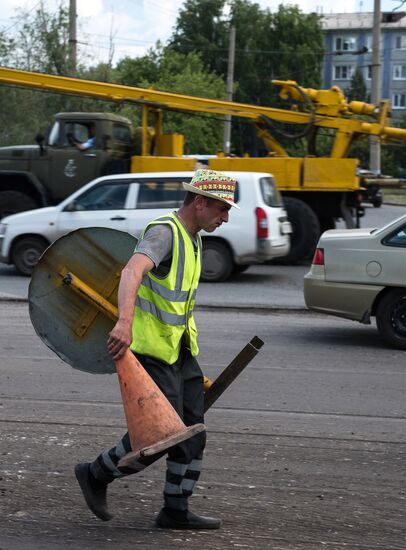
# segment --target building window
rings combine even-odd
[[[406,109],[406,94],[402,93],[394,93],[392,96],[392,105],[394,109]]]
[[[373,43],[372,34],[367,34],[366,39],[366,44],[365,44],[368,49],[369,52],[373,51],[372,50]]]
[[[406,65],[394,65],[393,68],[393,79],[396,80],[406,80]]]
[[[400,35],[395,35],[395,49],[406,49],[406,34],[402,34]]]
[[[334,80],[349,80],[353,77],[354,67],[351,65],[334,65],[333,70],[334,68]]]
[[[335,50],[338,51],[354,51],[356,48],[356,38],[354,37],[336,37],[335,40]]]

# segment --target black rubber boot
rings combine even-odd
[[[193,530],[202,529],[218,529],[221,525],[221,520],[216,518],[206,517],[197,515],[189,511],[181,512],[167,508],[162,508],[156,519],[156,523],[158,527],[172,529],[189,529]]]
[[[80,463],[75,466],[75,474],[81,489],[87,505],[92,512],[99,518],[104,521],[110,520],[113,516],[107,511],[107,502],[106,498],[107,492],[107,484],[99,481],[91,475],[89,468],[90,464],[88,463]]]

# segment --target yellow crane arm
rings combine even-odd
[[[289,123],[306,124],[309,116],[305,113],[291,112],[281,109],[196,97],[144,88],[135,87],[45,74],[0,67],[0,83],[8,85],[29,88],[52,92],[77,95],[115,102],[132,102],[142,105],[147,105],[153,108],[194,112],[204,112],[219,115],[230,115],[257,120],[262,114],[271,118]]]
[[[306,97],[313,106],[312,113],[212,99],[196,97],[174,93],[108,83],[45,74],[0,67],[0,84],[29,88],[52,92],[85,96],[108,101],[137,103],[148,109],[158,111],[162,109],[189,112],[203,112],[218,115],[228,115],[251,119],[253,123],[261,122],[265,118],[288,124],[308,124],[310,120],[315,127],[337,129],[336,138],[330,156],[337,158],[345,157],[354,137],[358,135],[375,135],[392,139],[406,140],[406,130],[387,126],[386,122],[388,109],[388,101],[377,107],[361,102],[347,103],[341,90],[335,86],[329,90],[316,90],[302,88],[292,81],[273,81],[276,85],[281,86],[281,97],[302,101]],[[269,137],[268,143],[278,155],[284,156],[286,153],[273,137]],[[359,114],[371,116],[375,119],[371,122],[355,118]],[[262,125],[263,137],[265,132]]]

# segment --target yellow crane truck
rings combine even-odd
[[[134,132],[128,119],[108,113],[59,113],[46,137],[37,135],[37,146],[0,147],[0,217],[15,212],[55,204],[95,177],[108,173],[194,170],[197,160],[183,155],[184,137],[180,134],[163,132],[163,112],[169,110],[192,114],[203,113],[219,116],[230,115],[255,124],[257,134],[266,146],[268,154],[262,157],[234,157],[219,153],[207,159],[208,167],[217,170],[256,171],[272,173],[280,190],[293,228],[291,251],[286,261],[296,262],[311,256],[321,231],[333,227],[336,219],[342,218],[348,227],[356,227],[363,212],[361,201],[364,188],[357,171],[358,160],[346,157],[353,142],[362,136],[378,136],[380,140],[406,140],[406,130],[389,126],[390,107],[388,100],[376,105],[355,101],[347,102],[341,89],[319,90],[302,88],[295,81],[272,81],[280,90],[280,97],[290,100],[290,108],[283,109],[189,96],[167,92],[10,69],[0,67],[0,84],[89,97],[121,103],[126,102],[138,104],[142,111],[142,126],[138,130],[138,148],[134,142]],[[279,125],[295,125],[300,131],[295,135],[306,137],[309,151],[302,157],[291,157],[284,146],[276,139],[275,128]],[[328,156],[318,157],[314,145],[320,129],[331,133],[331,148]],[[85,141],[91,127],[95,142],[91,150],[81,151],[75,146],[75,141]]]

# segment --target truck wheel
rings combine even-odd
[[[317,217],[314,211],[305,203],[301,200],[293,197],[284,197],[284,203],[288,218],[292,225],[291,246],[289,254],[273,263],[287,264],[296,263],[311,257],[317,244],[320,234],[320,225]]]
[[[383,198],[382,194],[379,196],[377,196],[372,199],[372,204],[374,208],[378,208],[382,206],[383,202]]]
[[[42,254],[48,246],[48,244],[44,239],[37,237],[26,237],[19,241],[14,247],[12,251],[12,262],[19,273],[25,276],[30,276],[35,266],[38,262]]]
[[[207,282],[219,282],[227,280],[232,272],[234,267],[234,263],[229,249],[223,244],[221,242],[208,240],[203,242],[203,254],[202,265],[201,280]]]
[[[21,192],[17,191],[2,191],[0,194],[0,219],[6,216],[25,211],[37,208],[38,206],[34,199],[27,195]]]
[[[383,296],[378,305],[376,312],[376,322],[378,330],[385,341],[391,346],[400,349],[406,350],[406,289],[394,289]]]

